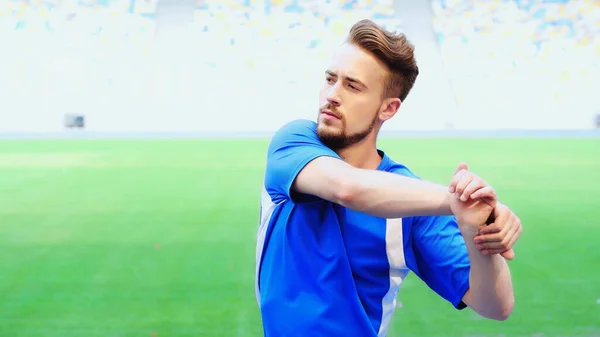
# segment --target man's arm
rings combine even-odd
[[[503,320],[508,318],[513,309],[515,301],[510,270],[505,259],[500,254],[486,255],[477,247],[474,239],[478,232],[471,226],[459,226],[465,241],[469,257],[471,268],[469,278],[470,289],[466,293],[462,301],[481,315],[490,319]],[[503,217],[501,213],[512,212],[505,206],[498,203],[496,212],[499,213],[499,217]],[[514,218],[509,217],[510,222]]]
[[[439,295],[451,303],[456,309],[463,309],[467,306],[483,317],[496,320],[505,320],[511,312],[515,302],[512,287],[511,274],[504,259],[500,254],[484,255],[475,245],[472,238],[475,234],[469,234],[466,230],[460,229],[455,217],[451,216],[406,217],[402,223],[410,228],[410,239],[405,248],[405,257],[408,267],[432,289]]]
[[[455,197],[451,199],[451,207],[458,215],[454,217],[417,217],[405,219],[405,223],[411,230],[410,241],[405,249],[405,256],[408,266],[432,289],[459,309],[468,306],[483,317],[504,321],[511,313],[515,303],[510,271],[502,255],[490,254],[498,247],[510,249],[520,234],[521,228],[519,219],[505,206],[497,202],[493,188],[487,187],[487,183],[472,173],[467,171],[466,165],[460,164],[449,190],[456,189]],[[482,187],[480,191],[492,192],[482,201],[478,198],[473,199],[474,189],[469,187],[473,185]],[[490,217],[490,211],[494,216],[494,223],[486,227],[486,222]]]
[[[320,141],[316,132],[316,123],[303,120],[297,120],[287,124],[277,131],[269,145],[265,178],[265,188],[275,203],[288,198],[298,201],[310,200],[313,198],[302,198],[307,195],[316,197],[336,203],[357,211],[384,218],[396,218],[420,215],[449,215],[453,214],[450,204],[451,197],[448,187],[414,178],[386,172],[354,168],[343,160],[333,151]],[[294,198],[299,194],[301,198]]]
[[[497,238],[503,237],[500,243],[509,243],[505,248],[510,248],[520,233],[515,232],[521,228],[514,223],[518,218],[505,206],[497,202],[496,197],[481,200],[477,198],[473,199],[472,190],[464,187],[475,181],[480,186],[487,186],[486,182],[482,179],[468,170],[466,163],[461,163],[458,167],[449,189],[455,187],[457,195],[462,195],[460,201],[456,199],[452,200],[453,209],[458,213],[457,217],[458,227],[464,239],[470,265],[469,282],[470,287],[462,301],[484,317],[499,320],[505,320],[511,313],[515,303],[510,271],[503,255],[490,254],[488,249],[481,242],[484,238],[479,234],[487,229],[486,223],[491,211],[495,218],[493,227],[502,228],[497,235],[490,235]],[[486,245],[491,247],[495,242]],[[489,185],[488,189],[493,190]]]
[[[450,205],[451,195],[448,191],[448,187],[417,179],[387,172],[355,168],[342,160],[332,157],[322,156],[313,160],[304,167],[297,176],[292,187],[295,192],[311,195],[336,203],[353,210],[384,218],[397,218],[413,216],[440,215],[453,215]]]

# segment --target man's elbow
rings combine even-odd
[[[332,183],[336,185],[335,200],[334,202],[345,207],[352,208],[356,202],[358,198],[359,192],[358,184],[354,183],[354,181],[345,177],[343,178],[340,177]]]
[[[482,315],[489,319],[500,321],[504,321],[508,319],[512,313],[515,304],[514,297],[511,296],[510,298],[505,300],[495,309],[483,314]]]
[[[512,312],[512,308],[508,308],[508,307],[499,311],[498,313],[491,317],[488,318],[499,321],[503,321],[507,320],[510,316]]]
[[[498,320],[501,321],[507,320],[509,318],[513,311],[515,303],[514,297],[511,296],[509,300],[505,301],[508,302],[504,304],[500,313]]]
[[[365,196],[368,192],[369,187],[364,181],[360,175],[361,171],[354,168],[345,169],[335,176],[333,183],[336,187],[335,198],[336,199],[335,203],[350,209],[359,210],[364,211],[367,206],[365,202]]]

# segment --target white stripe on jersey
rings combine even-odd
[[[395,311],[398,291],[401,284],[407,275],[409,271],[406,265],[404,254],[403,239],[402,218],[396,219],[386,219],[386,249],[388,260],[390,267],[390,287],[382,301],[382,320],[378,335],[380,337],[385,337],[387,333],[390,321]]]
[[[256,254],[255,287],[256,297],[259,308],[260,306],[259,276],[259,270],[264,244],[267,229],[273,213],[278,204],[273,204],[273,202],[265,187],[263,187],[261,195],[260,216],[260,224],[258,229],[257,238]]]

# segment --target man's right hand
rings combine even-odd
[[[497,204],[497,195],[494,189],[490,186],[481,178],[472,172],[468,171],[468,166],[465,162],[458,165],[450,184],[449,191],[452,196],[450,203],[452,211],[455,216],[460,227],[461,231],[465,230],[469,233],[477,233],[480,227],[486,223]]]
[[[510,260],[514,259],[515,255],[513,250],[513,246],[519,238],[522,232],[522,226],[519,217],[515,214],[506,206],[499,203],[494,210],[494,223],[481,227],[477,236],[474,239],[477,247],[485,255],[501,254],[505,259]]]
[[[510,260],[514,259],[515,255],[512,247],[522,232],[520,221],[508,208],[498,202],[496,192],[482,179],[468,170],[467,164],[461,163],[457,168],[449,187],[450,193],[455,193],[450,205],[465,238],[474,240],[479,250],[486,255],[501,254],[505,259]],[[487,224],[488,220],[493,213],[495,219],[493,224]]]

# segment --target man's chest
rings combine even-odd
[[[389,272],[390,269],[406,269],[406,265],[404,257],[404,237],[402,219],[387,219],[375,217],[367,214],[357,212],[341,207],[335,211],[339,219],[341,233],[343,238],[347,256],[354,273],[360,273],[364,272],[377,274]]]

